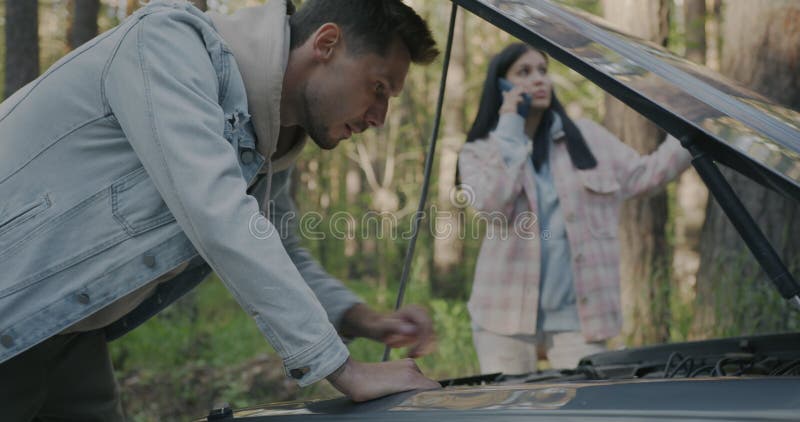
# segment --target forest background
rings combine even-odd
[[[625,203],[619,233],[622,246],[623,334],[608,343],[613,348],[727,336],[799,331],[800,317],[783,302],[692,169],[662,192]],[[385,128],[355,136],[331,153],[322,153],[309,142],[294,172],[293,194],[301,215],[303,243],[326,268],[374,306],[388,311],[393,306],[414,211],[422,188],[424,157],[429,142],[441,69],[441,59],[430,67],[412,67],[403,94],[392,103]],[[179,302],[110,346],[128,417],[133,421],[190,419],[203,416],[213,404],[224,402],[240,407],[280,400],[330,397],[336,393],[326,382],[301,390],[282,374],[281,363],[252,322],[214,276]],[[457,155],[476,111],[488,59],[514,39],[480,19],[461,10],[457,22],[442,122],[429,199],[411,270],[406,302],[428,307],[438,331],[438,351],[417,361],[426,374],[436,379],[476,374],[478,370],[465,303],[469,295],[475,262],[486,221],[477,217],[454,188]],[[571,7],[602,17],[624,31],[667,47],[674,53],[715,70],[790,108],[800,110],[800,0],[563,0]],[[77,46],[111,28],[142,5],[136,0],[6,0],[0,8],[3,95],[4,99]],[[558,94],[571,116],[596,119],[642,153],[654,150],[663,138],[663,132],[571,70],[555,62],[550,65]],[[737,173],[724,169],[726,175],[795,276],[800,268],[800,213],[798,205],[753,183]],[[430,22],[439,43],[444,48],[450,1],[405,0]],[[245,0],[194,0],[197,7],[228,13],[263,1]],[[358,339],[348,345],[356,360],[379,361],[382,347]]]

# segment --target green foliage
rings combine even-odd
[[[299,391],[283,374],[281,362],[247,314],[241,309],[215,275],[175,304],[119,340],[110,344],[111,355],[122,387],[124,404],[130,420],[185,420],[200,416],[214,403],[224,401],[239,407],[304,398],[328,398],[339,394],[325,381]],[[438,349],[433,353],[417,361],[421,368],[431,378],[447,378],[478,373],[477,361],[472,344],[469,318],[464,302],[430,298],[424,284],[411,281],[406,303],[422,304],[429,309],[438,337]],[[364,339],[357,339],[348,345],[353,358],[362,361],[379,361],[383,352],[383,345]],[[380,292],[366,282],[351,282],[347,284],[368,303],[375,303]],[[394,350],[392,359],[403,357],[405,350]],[[392,306],[386,304],[382,309],[387,312]],[[392,285],[389,290],[396,291],[396,286]]]
[[[684,300],[680,295],[673,291],[669,300],[670,311],[669,332],[669,338],[670,342],[684,342],[689,340],[693,322],[694,321],[693,306],[693,302]]]
[[[667,286],[671,287],[663,293],[668,296],[667,300],[669,309],[668,332],[668,338],[670,342],[679,342],[688,341],[693,319],[692,308],[694,303],[683,293],[680,285],[673,285],[677,281],[675,276],[670,270],[669,278],[661,281]],[[681,214],[681,209],[677,203],[677,182],[672,182],[667,185],[666,190],[668,198],[667,202],[668,206],[668,211],[667,223],[665,229],[666,239],[667,243],[672,250],[677,247],[679,240],[676,238],[677,228],[676,220],[680,218],[685,218]]]
[[[568,5],[585,11],[597,15],[602,15],[602,4],[600,0],[556,0],[560,3]]]
[[[722,259],[717,264],[720,269],[713,272],[715,276],[714,285],[718,287],[713,293],[713,310],[715,323],[707,334],[711,337],[725,337],[784,332],[793,332],[800,331],[800,320],[798,312],[778,293],[765,273],[757,267],[754,258],[746,251],[739,255]],[[794,268],[790,268],[790,273],[797,274],[796,264]]]
[[[437,348],[433,353],[417,360],[419,366],[427,376],[437,379],[449,378],[477,374],[479,369],[472,341],[472,335],[469,315],[464,302],[455,300],[435,299],[429,298],[426,289],[413,288],[413,283],[408,291],[405,303],[413,303],[422,305],[427,308],[434,323],[434,328],[437,334]],[[382,356],[384,347],[377,343],[363,339],[357,339],[348,346],[354,359],[365,361],[378,361]],[[367,288],[350,285],[369,303],[371,298],[374,294]],[[401,349],[392,350],[390,355],[391,359],[397,359],[405,356],[406,351]]]
[[[205,282],[197,289],[160,314],[118,341],[111,343],[112,360],[119,371],[147,368],[157,371],[174,369],[190,362],[202,362],[215,367],[237,364],[265,350],[266,343],[252,320],[241,309],[216,276]]]
[[[669,30],[667,42],[667,48],[676,55],[683,56],[685,53],[687,47],[686,32],[686,22],[683,22],[683,10],[673,2],[669,2],[669,12],[671,17],[681,17],[677,19],[669,19]]]
[[[439,336],[437,352],[421,359],[420,365],[425,373],[438,379],[460,377],[478,374],[480,371],[475,351],[473,346],[471,324],[466,306],[463,302],[435,299],[430,302],[431,312]]]

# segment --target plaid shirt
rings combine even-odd
[[[554,141],[550,154],[551,170],[565,220],[572,261],[572,269],[581,328],[588,342],[603,340],[618,335],[622,325],[619,274],[620,258],[618,232],[620,206],[624,200],[662,186],[689,166],[691,157],[671,136],[654,153],[642,156],[594,121],[582,119],[575,122],[598,161],[598,166],[588,170],[578,170],[573,167],[563,139]],[[504,335],[535,334],[540,276],[540,234],[536,214],[537,209],[534,173],[529,157],[531,144],[522,131],[524,120],[505,117],[514,114],[504,114],[498,126],[507,125],[502,131],[496,129],[487,139],[465,144],[460,154],[459,165],[463,188],[480,218],[487,222],[487,230],[478,256],[472,292],[468,305],[473,321],[483,328]],[[517,139],[508,139],[508,125],[518,125]]]

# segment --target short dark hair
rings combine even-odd
[[[400,0],[305,0],[300,9],[290,16],[291,38],[291,50],[306,42],[311,35],[321,26],[326,23],[335,23],[342,29],[349,52],[354,54],[371,53],[385,56],[393,40],[397,37],[407,46],[413,63],[430,64],[439,53],[428,25],[415,11]]]

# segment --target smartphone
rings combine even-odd
[[[517,111],[520,116],[526,118],[530,109],[531,102],[532,98],[529,94],[523,93],[522,95],[523,99],[518,105]],[[498,78],[499,85],[501,92],[510,91],[515,86],[505,78]]]

